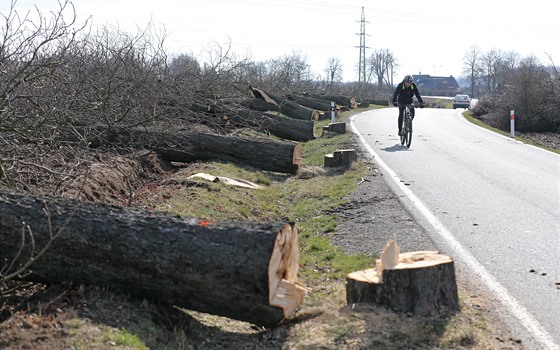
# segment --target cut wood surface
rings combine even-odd
[[[297,283],[298,251],[297,227],[289,223],[257,223],[249,222],[219,223],[165,214],[106,205],[0,192],[0,258],[3,263],[13,260],[21,246],[23,223],[32,231],[36,248],[42,247],[47,243],[51,226],[54,232],[64,230],[48,249],[45,255],[34,262],[31,273],[26,279],[43,282],[58,282],[69,281],[79,284],[102,286],[136,296],[180,307],[228,317],[265,326],[275,326],[302,303],[304,288]],[[26,242],[15,266],[27,261],[30,256],[30,238],[27,234]],[[50,213],[50,222],[46,213],[46,208]]]
[[[137,128],[119,129],[98,128],[89,133],[88,141],[92,147],[122,145],[128,148],[145,149],[152,150],[166,160],[186,163],[201,160],[218,160],[249,165],[258,169],[286,173],[296,173],[302,163],[301,146],[293,142],[262,139],[253,139],[213,134],[182,132],[167,133]]]
[[[445,315],[459,310],[458,294],[453,259],[434,251],[415,251],[417,252],[401,253],[399,257],[398,264],[392,268],[384,268],[381,279],[376,269],[369,269],[350,273],[346,280],[347,303],[371,303],[387,307],[398,312],[410,312],[417,315],[426,316]]]

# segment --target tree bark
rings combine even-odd
[[[311,120],[316,121],[319,117],[319,112],[315,110],[302,106],[296,103],[280,97],[271,94],[263,90],[256,88],[252,86],[249,86],[249,89],[252,94],[254,98],[258,98],[270,103],[274,103],[279,106],[280,112],[291,118],[305,120]]]
[[[355,98],[353,97],[342,96],[334,95],[329,96],[325,95],[326,96],[320,96],[322,99],[336,102],[339,105],[347,107],[351,109],[353,109],[357,108],[357,103]]]
[[[310,108],[325,112],[327,111],[331,112],[331,101],[327,100],[320,99],[308,97],[304,97],[296,95],[288,95],[288,99],[301,105]]]
[[[124,129],[117,129],[99,128],[89,135],[88,139],[91,147],[110,146],[117,144],[139,149],[143,148],[152,150],[168,161],[183,162],[191,162],[201,160],[220,160],[229,162],[242,163],[259,169],[285,173],[296,173],[301,164],[301,146],[297,143],[268,140],[260,140],[212,134],[180,132],[176,132],[172,134],[136,128]]]
[[[400,254],[398,264],[393,268],[383,270],[381,280],[375,268],[351,273],[346,278],[347,303],[372,303],[390,308],[398,312],[409,312],[422,316],[433,316],[450,314],[459,310],[458,295],[455,274],[454,263],[451,258],[432,251],[420,251]]]
[[[264,111],[262,112],[270,111],[274,111],[278,112],[279,110],[279,106],[274,102],[268,102],[262,99],[256,98],[250,98],[252,99],[247,99],[242,102],[241,104],[246,107],[253,110]]]
[[[225,111],[221,112],[228,115],[228,121],[234,125],[244,126],[249,126],[269,133],[280,138],[293,141],[299,141],[303,142],[311,140],[315,138],[314,131],[314,122],[309,120],[302,120],[291,118],[281,115],[277,115],[270,113],[254,111],[247,109],[238,109],[233,111]]]
[[[69,281],[79,284],[105,286],[131,295],[185,308],[224,316],[265,326],[274,326],[295,310],[302,302],[304,288],[297,283],[298,253],[297,228],[291,223],[254,223],[250,222],[220,223],[106,205],[0,192],[0,259],[4,262],[13,260],[21,244],[22,222],[32,233],[36,248],[44,247],[49,240],[49,232],[63,231],[52,243],[44,255],[32,263],[32,273],[24,279],[43,282],[58,282]],[[14,266],[21,264],[29,259],[32,248],[28,234],[22,252]]]

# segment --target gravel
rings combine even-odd
[[[363,150],[361,145],[356,142],[355,148],[361,161],[368,164],[368,172],[364,176],[357,188],[348,198],[348,203],[338,207],[336,212],[338,225],[336,231],[332,236],[333,244],[341,248],[348,254],[364,253],[370,255],[378,255],[386,244],[388,240],[396,238],[398,244],[401,248],[401,252],[424,250],[439,250],[426,232],[412,217],[389,187],[382,173]]]

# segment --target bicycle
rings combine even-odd
[[[405,145],[409,149],[411,144],[412,138],[412,119],[413,121],[412,112],[412,108],[415,108],[410,105],[411,104],[407,104],[405,105],[405,109],[403,112],[404,115],[403,120],[402,133],[400,137],[401,143],[401,145]]]

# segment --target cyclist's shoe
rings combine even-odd
[[[400,131],[399,129],[398,134],[399,136],[403,136],[404,134],[401,129]]]

